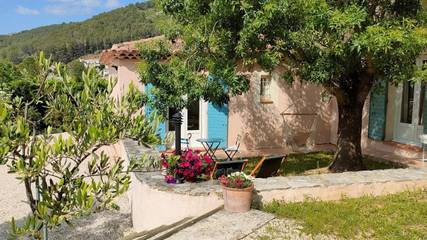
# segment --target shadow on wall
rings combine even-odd
[[[243,135],[242,148],[248,150],[255,150],[281,148],[285,148],[289,143],[293,142],[298,145],[302,145],[306,143],[308,138],[311,136],[317,144],[326,143],[330,143],[330,128],[329,123],[330,115],[329,111],[330,99],[322,99],[322,88],[314,85],[304,84],[297,80],[291,86],[283,80],[280,72],[277,71],[272,73],[271,89],[271,97],[273,102],[269,104],[264,104],[260,102],[260,82],[259,75],[256,71],[251,76],[251,86],[249,92],[241,96],[233,98],[230,103],[231,129],[232,138],[238,134]],[[313,133],[314,126],[316,131]]]

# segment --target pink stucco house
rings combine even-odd
[[[197,138],[219,137],[224,139],[223,146],[233,145],[239,134],[241,137],[241,152],[252,155],[279,153],[290,151],[290,147],[298,145],[321,146],[333,146],[337,139],[337,106],[334,98],[327,95],[321,87],[296,81],[293,85],[288,85],[281,77],[286,69],[278,68],[271,72],[266,72],[259,68],[255,68],[250,71],[241,68],[239,72],[248,76],[250,80],[250,90],[241,96],[233,97],[227,106],[218,107],[202,100],[198,104],[183,110],[184,122],[182,129],[183,137],[188,133],[192,133],[191,145],[198,148]],[[424,117],[427,113],[427,103],[424,105],[426,88],[424,84],[406,82],[398,86],[384,86],[370,95],[365,104],[362,145],[366,153],[373,151],[385,157],[390,156],[398,156],[405,159],[414,159],[421,158],[421,144],[420,137],[427,128],[427,122]],[[110,73],[119,79],[112,95],[119,97],[127,90],[131,82],[141,91],[147,91],[150,86],[144,86],[139,80],[137,69],[139,58],[138,44],[146,43],[163,37],[157,37],[131,42],[117,44],[102,53],[100,61],[107,66]],[[419,65],[427,62],[427,55],[421,55],[417,61]],[[160,131],[163,136],[169,131],[167,121]]]

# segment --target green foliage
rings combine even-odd
[[[82,77],[83,73],[86,69],[85,65],[81,62],[78,60],[74,60],[67,64],[68,70],[69,75],[75,78],[80,81],[82,80]]]
[[[176,37],[182,41],[180,51],[165,52],[153,50],[149,57],[144,56],[148,51],[142,51],[145,65],[141,75],[144,82],[151,83],[159,89],[156,94],[157,103],[166,98],[179,101],[178,107],[187,104],[179,100],[179,96],[192,94],[195,90],[201,98],[217,103],[225,103],[230,96],[240,94],[248,89],[248,80],[239,74],[239,70],[251,71],[252,67],[260,67],[267,71],[272,71],[278,67],[288,69],[290,74],[284,74],[286,83],[298,79],[323,86],[328,93],[336,98],[341,119],[345,118],[353,125],[338,124],[338,151],[334,162],[330,167],[336,171],[358,170],[363,169],[360,138],[363,105],[373,85],[378,81],[399,82],[413,78],[415,72],[414,61],[427,47],[426,11],[422,9],[420,0],[399,0],[389,1],[367,0],[344,0],[340,1],[322,0],[269,0],[263,1],[243,0],[156,0],[166,15],[171,16],[177,23],[172,27]],[[181,88],[193,84],[196,90]],[[167,105],[173,105],[175,101],[162,101]],[[178,88],[176,92],[164,90]],[[206,78],[206,73],[210,74],[211,78]]]
[[[164,16],[160,15],[153,7],[152,2],[147,2],[129,5],[129,6],[98,15],[86,21],[79,23],[66,23],[42,27],[6,36],[0,36],[0,59],[7,59],[15,63],[20,63],[23,59],[40,51],[44,51],[47,56],[52,56],[55,61],[67,63],[84,55],[106,49],[110,48],[111,44],[154,36],[159,34],[159,26],[164,20]]]
[[[222,19],[222,15],[214,19],[205,18],[192,21],[189,25],[181,24],[190,21],[171,12],[172,10],[184,5],[180,2],[170,1],[166,3],[159,1],[166,13],[176,17],[177,21],[169,30],[165,30],[169,39],[141,47],[141,56],[143,60],[140,69],[140,75],[143,82],[153,84],[151,105],[165,115],[169,108],[179,110],[200,99],[200,98],[220,105],[228,102],[229,98],[247,91],[250,85],[246,78],[235,74],[235,66],[237,58],[234,51],[225,45],[232,39],[227,34],[219,36],[214,35],[218,32],[211,32],[210,28],[215,29],[214,25],[221,27],[218,21],[223,22],[230,19]],[[208,10],[208,5],[190,6],[201,11]],[[193,12],[195,17],[199,16],[197,12]],[[184,40],[184,46],[179,45]],[[211,34],[211,39],[206,34]],[[176,38],[180,39],[175,43]]]
[[[43,117],[46,113],[46,105],[41,101],[32,101],[37,94],[39,88],[40,80],[43,76],[40,75],[40,69],[36,58],[32,57],[28,57],[20,65],[15,65],[7,61],[0,61],[0,94],[2,99],[9,102],[11,106],[22,114],[25,109],[27,109],[27,116],[30,121],[34,123],[37,131],[41,130],[42,128],[46,127],[43,120]],[[27,107],[23,103],[28,103]]]
[[[364,197],[356,199],[346,199],[337,202],[327,201],[323,202],[317,201],[309,201],[301,203],[291,203],[273,202],[265,206],[264,210],[284,218],[291,218],[297,220],[302,223],[304,232],[312,234],[331,234],[344,239],[425,239],[427,235],[426,213],[427,209],[427,191],[417,191],[415,192],[406,192],[398,194],[379,197]]]
[[[414,60],[427,46],[427,32],[421,16],[425,15],[419,0],[375,1],[319,1],[315,0],[259,1],[180,1],[158,0],[158,3],[166,14],[171,15],[179,24],[181,34],[178,36],[184,40],[181,62],[188,69],[194,72],[207,71],[222,80],[226,86],[240,86],[234,82],[242,80],[235,75],[240,60],[249,65],[258,64],[269,70],[283,64],[290,66],[307,81],[323,84],[328,87],[335,86],[339,89],[348,87],[350,82],[360,82],[361,75],[368,74],[371,82],[379,78],[391,81],[397,81],[411,78],[414,70],[413,65]],[[156,66],[159,73],[153,73],[161,78],[166,69]],[[238,93],[246,89],[236,87]],[[170,64],[175,71],[175,64],[172,60]],[[190,78],[194,78],[193,74],[186,74]],[[167,56],[159,55],[163,60]]]
[[[41,54],[39,59],[34,63],[38,70],[38,76],[33,76],[36,80],[38,91],[29,100],[20,100],[20,108],[16,108],[13,101],[0,102],[0,163],[9,166],[9,173],[13,173],[24,183],[32,212],[23,226],[12,225],[15,236],[29,235],[40,239],[38,232],[42,223],[46,224],[50,228],[69,221],[74,217],[112,206],[113,199],[127,190],[130,182],[129,172],[137,166],[135,162],[125,164],[123,160],[110,158],[102,147],[111,145],[124,138],[132,138],[143,144],[157,144],[159,140],[156,135],[156,123],[152,123],[139,113],[146,101],[146,96],[131,86],[128,94],[117,101],[110,96],[116,81],[103,79],[94,68],[82,73],[81,81],[69,75],[66,66],[52,62]],[[27,113],[33,102],[42,102],[46,108],[46,127],[37,132],[36,126]],[[51,133],[54,127],[62,132],[55,134]],[[31,72],[32,69],[23,68],[23,71]],[[37,189],[37,193],[32,190],[33,185]],[[36,197],[40,193],[40,200]]]

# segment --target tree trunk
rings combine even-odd
[[[355,171],[366,169],[362,160],[361,141],[362,122],[363,108],[363,103],[358,103],[348,104],[338,100],[339,123],[338,126],[338,135],[337,150],[335,154],[334,160],[329,169],[334,172]]]
[[[25,186],[27,199],[31,209],[34,214],[36,210],[36,202],[33,195],[31,184],[31,179],[29,178],[24,178],[24,184]]]
[[[362,123],[364,104],[374,83],[373,70],[369,63],[367,63],[367,67],[365,71],[360,72],[345,81],[341,81],[342,84],[328,89],[336,98],[338,106],[339,123],[338,124],[338,131],[337,150],[335,154],[333,163],[330,165],[329,169],[333,172],[357,171],[366,169],[364,165],[361,147]]]

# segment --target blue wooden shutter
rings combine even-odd
[[[209,102],[208,107],[208,138],[220,138],[224,140],[220,146],[223,147],[227,147],[228,127],[228,105],[220,106],[215,105]]]
[[[166,134],[166,126],[165,122],[161,122],[158,126],[157,131],[158,136],[161,138],[162,142],[165,140]],[[153,111],[150,107],[151,106],[146,105],[144,109],[145,113],[146,117],[150,116]],[[150,91],[153,86],[152,84],[146,84],[145,87],[145,92],[148,96],[150,99]],[[165,146],[164,145],[160,145],[156,147],[160,148],[158,149],[161,150],[165,150]]]
[[[368,138],[375,140],[384,140],[385,136],[386,121],[387,101],[387,82],[381,81],[379,85],[375,86],[371,92],[370,97],[369,117],[368,134]]]

